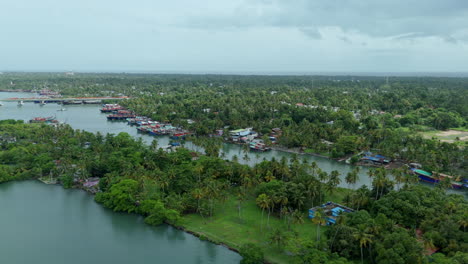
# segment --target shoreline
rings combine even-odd
[[[222,246],[240,255],[239,250],[235,248],[230,246],[224,242],[215,240],[208,235],[201,233],[188,229],[182,225],[178,225],[166,222],[162,222],[165,224],[196,237],[201,241],[207,241],[216,245]],[[85,192],[89,195],[93,197],[95,196],[96,193],[93,193],[92,191],[82,187],[78,186],[74,186],[68,189],[70,189],[81,190]],[[62,184],[57,182],[51,183],[46,183],[38,178],[36,179],[30,179],[32,180],[36,180],[41,183],[47,185],[54,185],[59,186],[64,189],[65,189]],[[107,209],[108,209],[101,204],[97,203],[101,206]],[[263,263],[270,264],[272,263],[268,262],[264,261],[266,262]],[[148,224],[144,223],[146,225],[153,226]],[[127,214],[129,214],[126,212],[122,212]]]

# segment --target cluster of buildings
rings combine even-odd
[[[249,144],[249,148],[254,151],[267,151],[271,149],[265,144],[264,139],[260,139],[260,135],[251,128],[246,128],[242,129],[233,130],[229,131],[229,138],[228,138],[231,142],[245,144]],[[280,128],[273,128],[269,134],[268,138],[274,145],[280,136],[281,136],[282,132]],[[223,136],[223,130],[217,130],[217,136]]]
[[[326,220],[326,225],[330,225],[335,224],[338,217],[339,216],[344,213],[350,213],[354,212],[354,209],[332,202],[328,202],[320,206],[314,207],[310,209],[309,210],[309,218],[312,219],[316,217],[316,212],[320,209],[322,209],[324,214],[325,222]]]

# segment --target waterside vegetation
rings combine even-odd
[[[252,167],[220,158],[215,155],[193,155],[189,150],[181,148],[174,152],[168,153],[156,148],[156,144],[146,145],[125,133],[101,135],[73,129],[67,125],[51,126],[43,124],[25,124],[21,121],[3,120],[0,124],[0,182],[48,177],[57,179],[65,188],[80,187],[90,178],[99,178],[96,201],[115,211],[145,215],[145,222],[151,225],[167,223],[191,232],[203,239],[224,244],[240,252],[244,256],[243,263],[257,263],[264,260],[274,263],[348,263],[352,262],[387,263],[429,262],[434,263],[466,263],[468,247],[466,230],[468,209],[464,196],[444,193],[447,186],[442,184],[432,189],[419,186],[412,176],[402,176],[401,189],[397,191],[393,190],[395,183],[384,169],[371,170],[372,186],[364,186],[354,191],[337,187],[340,182],[339,172],[325,173],[314,163],[310,164],[297,158],[265,161]],[[358,210],[356,212],[340,216],[335,226],[321,226],[325,216],[317,217],[311,220],[306,217],[307,209],[329,200],[341,202]],[[351,185],[356,178],[351,173],[346,181]],[[437,253],[429,256],[428,251]]]

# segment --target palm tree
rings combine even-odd
[[[238,213],[240,221],[241,219],[241,210],[242,204],[246,197],[245,187],[241,186],[237,195],[238,205]]]
[[[354,239],[359,242],[361,254],[361,263],[363,263],[363,247],[365,247],[371,243],[372,243],[372,240],[373,236],[367,232],[367,229],[364,224],[362,224],[358,226],[358,228],[353,235]]]
[[[151,143],[150,148],[152,151],[156,151],[157,149],[158,143],[157,139],[153,139]]]
[[[270,240],[277,245],[278,249],[280,246],[280,245],[284,244],[287,237],[286,238],[285,233],[282,232],[281,229],[276,229],[271,233],[270,238]]]
[[[294,210],[291,215],[292,219],[292,222],[295,224],[303,224],[304,222],[304,217],[301,211],[297,210]]]
[[[280,204],[281,208],[280,209],[280,217],[282,217],[285,210],[282,209],[289,203],[288,197],[284,191],[279,191],[274,195],[273,200],[273,202],[276,203]]]
[[[321,241],[320,240],[320,226],[326,224],[326,216],[324,212],[323,208],[318,208],[314,213],[314,217],[312,218],[312,222],[317,225],[317,242]]]
[[[400,185],[404,180],[404,172],[402,168],[400,168],[392,170],[392,173],[397,184],[398,189],[400,189]]]
[[[465,214],[463,218],[458,221],[458,225],[459,223],[460,227],[463,227],[463,231],[466,232],[466,228],[468,225],[468,214]]]
[[[345,179],[346,183],[348,183],[348,185],[352,185],[351,184],[354,186],[357,181],[359,180],[359,176],[358,174],[360,170],[359,167],[355,167],[350,173],[349,171]],[[349,187],[351,186],[347,186]]]
[[[269,182],[275,179],[275,177],[274,177],[272,172],[269,170],[266,172],[265,178],[264,176],[265,180],[265,181]]]
[[[368,177],[371,179],[373,179],[376,175],[376,170],[374,169],[369,169],[367,173]]]
[[[338,171],[334,170],[330,173],[330,176],[329,181],[330,181],[336,186],[338,186],[341,182],[340,173]]]
[[[345,224],[346,220],[346,218],[340,215],[337,219],[336,222],[336,231],[330,244],[330,250],[334,249],[333,248],[333,245],[336,237],[338,233]]]
[[[262,209],[262,214],[261,227],[261,231],[263,228],[263,220],[264,210],[268,208],[269,208],[270,202],[270,201],[269,197],[265,194],[263,193],[258,196],[256,200],[257,205]]]
[[[316,176],[316,171],[318,167],[317,163],[314,161],[310,164],[311,171],[312,170],[311,174],[314,176]]]
[[[198,181],[200,184],[201,180],[201,176],[203,173],[204,168],[202,164],[201,166],[201,163],[197,163],[197,164],[194,169],[195,169],[195,171],[198,176]]]
[[[200,200],[204,197],[204,193],[202,189],[198,188],[196,188],[197,189],[194,189],[192,194],[193,194],[194,197],[197,201],[197,211],[200,212],[199,207],[200,209]],[[201,212],[200,215],[202,215]]]
[[[312,202],[311,207],[315,206],[314,205],[314,200],[319,194],[320,196],[320,183],[316,180],[312,178],[309,179],[311,180],[308,180],[305,186],[306,186],[307,193],[309,197],[308,197],[311,202]]]
[[[328,174],[326,172],[319,169],[318,171],[318,175],[319,179],[322,183],[328,180]]]
[[[330,173],[330,176],[328,181],[327,182],[325,187],[331,195],[336,188],[341,182],[341,180],[339,176],[340,175],[338,171],[335,170]]]

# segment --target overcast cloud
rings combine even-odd
[[[468,71],[468,0],[389,0],[212,0],[200,1],[178,0],[168,1],[146,0],[78,0],[0,0],[0,71],[16,70],[37,71],[63,70],[90,71],[202,72],[377,72]]]

